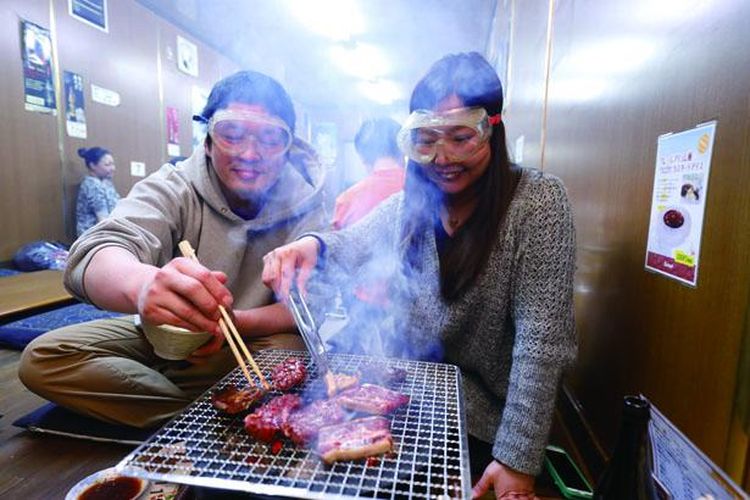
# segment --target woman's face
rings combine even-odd
[[[116,168],[112,155],[106,154],[100,159],[98,163],[92,165],[91,170],[94,175],[100,179],[111,179],[113,175]]]
[[[432,182],[444,193],[448,195],[458,195],[464,193],[477,183],[487,169],[490,162],[491,151],[489,140],[486,140],[477,150],[474,154],[461,161],[453,161],[446,157],[442,147],[438,147],[433,162],[421,165],[426,176]],[[455,94],[440,102],[433,111],[442,112],[464,107],[464,103]],[[438,127],[442,129],[451,127]]]

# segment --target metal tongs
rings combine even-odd
[[[321,337],[316,323],[303,297],[296,284],[292,284],[288,298],[288,305],[300,333],[312,358],[316,365],[319,376],[325,381],[328,396],[331,397],[336,394],[336,383],[332,372],[331,372],[326,349]]]

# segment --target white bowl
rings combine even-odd
[[[182,328],[166,324],[158,325],[154,325],[141,321],[139,316],[135,315],[136,323],[142,330],[146,338],[153,347],[155,354],[161,358],[168,360],[183,360],[208,341],[213,335],[208,332],[195,332]]]

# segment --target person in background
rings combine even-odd
[[[368,172],[366,177],[339,195],[336,200],[332,225],[337,230],[355,223],[382,201],[403,188],[405,176],[403,156],[395,139],[401,126],[395,120],[388,118],[366,120],[355,135],[354,146]]]
[[[393,310],[401,319],[401,333],[406,345],[399,355],[454,364],[461,368],[467,416],[472,475],[479,478],[472,493],[478,497],[492,487],[497,498],[532,498],[536,474],[541,471],[561,373],[575,358],[577,349],[573,312],[573,279],[575,267],[575,234],[571,209],[564,186],[558,177],[510,164],[502,115],[503,98],[501,82],[491,65],[478,53],[448,55],[434,64],[412,91],[410,113],[399,134],[399,143],[409,158],[404,191],[383,202],[359,223],[339,231],[309,234],[264,256],[263,281],[284,298],[295,278],[302,290],[313,266],[342,267],[352,273],[374,252],[392,251],[398,259],[397,271],[390,280]]]
[[[55,330],[35,339],[22,354],[18,377],[30,390],[68,409],[111,422],[147,428],[171,417],[238,364],[226,346],[218,324],[221,304],[229,310],[235,325],[252,351],[266,348],[305,349],[288,311],[261,282],[262,255],[307,231],[328,226],[321,195],[324,173],[312,149],[294,136],[296,118],[291,98],[276,80],[255,71],[240,71],[220,81],[213,88],[198,120],[208,123],[204,147],[196,150],[190,158],[175,165],[167,164],[135,185],[127,196],[119,202],[111,216],[78,239],[72,247],[64,278],[66,287],[74,296],[104,309],[139,315],[142,322],[154,325],[168,324],[196,331],[209,331],[215,336],[184,361],[168,361],[158,358],[132,316],[91,322]],[[196,251],[199,263],[181,256],[178,244],[186,239]]]
[[[106,149],[98,147],[78,148],[78,155],[83,159],[88,170],[88,174],[83,180],[79,188],[76,206],[76,231],[79,238],[84,232],[110,215],[120,197],[112,182],[112,177],[116,168],[112,154]]]

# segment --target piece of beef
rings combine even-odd
[[[341,408],[335,400],[318,400],[292,414],[284,425],[283,430],[284,434],[296,443],[300,445],[304,445],[314,440],[317,435],[319,429],[324,426],[343,422],[347,416],[347,412]]]
[[[304,382],[306,375],[306,370],[304,362],[300,359],[295,357],[290,357],[272,368],[271,373],[271,377],[274,388],[280,391],[286,391]]]
[[[390,431],[390,422],[387,418],[380,416],[371,416],[333,425],[323,427],[319,430],[316,451],[326,463],[345,460],[353,460],[382,454],[391,450],[393,446],[393,440]]]
[[[359,371],[359,375],[360,381],[374,384],[388,386],[397,384],[405,381],[407,376],[407,371],[401,368],[393,367],[381,362],[372,362],[360,366]]]
[[[391,413],[400,407],[408,404],[410,399],[407,395],[397,392],[391,390],[381,386],[370,384],[363,384],[360,386],[340,393],[335,399],[341,406],[347,409],[377,415],[385,415]]]
[[[228,414],[232,415],[240,413],[247,410],[264,396],[265,392],[257,387],[248,387],[241,389],[234,385],[230,385],[213,392],[211,396],[211,400],[214,407]]]
[[[252,413],[246,416],[244,420],[244,426],[247,432],[258,440],[270,443],[278,432],[280,431],[293,411],[301,407],[302,402],[299,396],[295,394],[285,394],[272,399],[267,403],[259,407]]]

